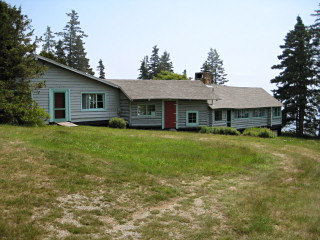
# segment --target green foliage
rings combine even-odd
[[[54,48],[56,44],[56,43],[54,39],[55,38],[51,29],[48,25],[46,31],[43,36],[45,38],[41,41],[44,42],[44,43],[42,47],[42,51],[48,53],[52,53],[54,52]]]
[[[248,128],[244,130],[243,135],[248,136],[252,136],[264,138],[273,138],[277,136],[269,129],[267,128]]]
[[[56,56],[51,52],[41,51],[39,55],[50,59],[62,64],[66,65],[66,62],[64,58],[59,58]]]
[[[153,79],[158,80],[188,80],[188,78],[186,76],[179,74],[167,71],[161,71],[158,75],[153,77]]]
[[[36,48],[36,42],[32,42],[31,38],[33,33],[30,26],[30,21],[26,16],[21,13],[21,8],[12,7],[3,1],[0,1],[0,30],[1,34],[0,41],[0,123],[5,123],[21,125],[41,125],[44,120],[48,117],[31,98],[31,93],[33,89],[43,86],[43,82],[31,87],[30,79],[38,77],[44,73],[45,67],[40,66],[35,60],[34,56]]]
[[[211,48],[208,54],[207,60],[206,60],[201,69],[201,71],[206,72],[210,72],[212,76],[212,79],[213,83],[222,85],[229,81],[226,78],[227,74],[225,74],[225,71],[223,66],[223,62],[221,59],[215,48],[214,50]]]
[[[116,128],[125,129],[127,124],[125,120],[121,118],[113,117],[115,118],[112,118],[109,122],[109,127],[114,128]]]
[[[102,59],[100,59],[98,64],[99,64],[97,68],[97,70],[99,73],[99,78],[101,79],[105,79],[105,70],[104,72],[105,68],[105,67],[102,61]]]
[[[141,62],[141,65],[139,69],[140,73],[138,79],[150,79],[149,75],[148,66],[148,56],[145,56]]]
[[[276,69],[281,70],[280,75],[271,80],[278,88],[273,90],[274,96],[284,104],[283,115],[283,125],[295,124],[296,133],[299,135],[304,135],[305,120],[308,115],[312,115],[312,105],[310,101],[314,96],[313,88],[318,85],[315,80],[314,61],[313,57],[314,53],[311,42],[311,35],[309,31],[305,26],[298,15],[296,24],[293,31],[292,29],[286,36],[284,45],[279,46],[284,52],[277,58],[281,61],[279,64],[272,66],[272,69]]]
[[[223,135],[240,135],[240,132],[234,128],[228,127],[201,127],[200,132],[201,133],[203,133],[218,134]]]
[[[158,69],[159,73],[163,71],[172,72],[173,72],[173,65],[170,59],[170,54],[166,51],[165,50],[160,58],[159,66]]]

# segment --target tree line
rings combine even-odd
[[[87,53],[84,47],[84,38],[88,37],[81,28],[78,13],[74,10],[70,10],[72,11],[66,15],[70,18],[69,20],[61,32],[54,33],[48,25],[46,30],[39,40],[42,44],[42,50],[39,55],[49,58],[78,70],[89,74],[94,75],[94,72],[89,63],[89,59],[86,57]],[[101,59],[100,59],[97,67],[99,78],[105,78],[105,67]]]

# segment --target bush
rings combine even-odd
[[[234,128],[228,127],[201,127],[200,133],[209,133],[213,134],[230,135],[240,135],[240,132]]]
[[[270,129],[266,128],[249,128],[244,130],[243,135],[248,136],[252,136],[264,138],[274,138],[276,136]]]
[[[109,127],[114,128],[116,128],[125,129],[127,124],[125,120],[124,119],[115,117],[116,118],[112,118],[109,122]]]

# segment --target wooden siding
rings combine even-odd
[[[48,63],[46,65],[48,68],[44,76],[38,79],[33,79],[32,82],[46,81],[46,87],[38,90],[33,91],[32,98],[38,102],[39,106],[45,109],[49,114],[49,89],[70,89],[70,104],[71,122],[79,122],[94,121],[107,120],[118,116],[119,106],[119,90],[115,88],[86,77],[80,75]],[[106,92],[106,110],[102,111],[101,110],[97,111],[92,110],[90,111],[81,111],[81,92]]]
[[[130,125],[130,101],[120,90],[120,114],[119,112],[120,117],[124,119],[129,122]]]
[[[179,100],[177,101],[178,105],[178,128],[189,128],[186,124],[186,115],[187,111],[198,111],[199,113],[199,126],[209,126],[209,111],[207,101],[197,100],[199,101],[189,100]]]
[[[162,125],[162,101],[160,100],[153,100],[147,101],[149,100],[142,101],[138,100],[140,101],[135,101],[131,102],[131,119],[129,125],[133,127],[161,127]],[[156,115],[154,116],[138,116],[138,105],[141,104],[154,104],[155,106]]]
[[[211,120],[209,124],[209,126],[215,127],[222,126],[227,126],[227,110],[221,110],[222,112],[222,120],[218,121],[215,121],[214,118],[214,110],[210,111],[209,110],[209,115]]]

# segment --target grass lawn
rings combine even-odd
[[[240,136],[222,136],[183,132],[130,130],[122,130],[99,127],[82,127],[68,128],[53,126],[38,128],[17,127],[0,125],[0,239],[142,239],[296,239],[320,239],[320,141],[283,137],[268,139]]]

